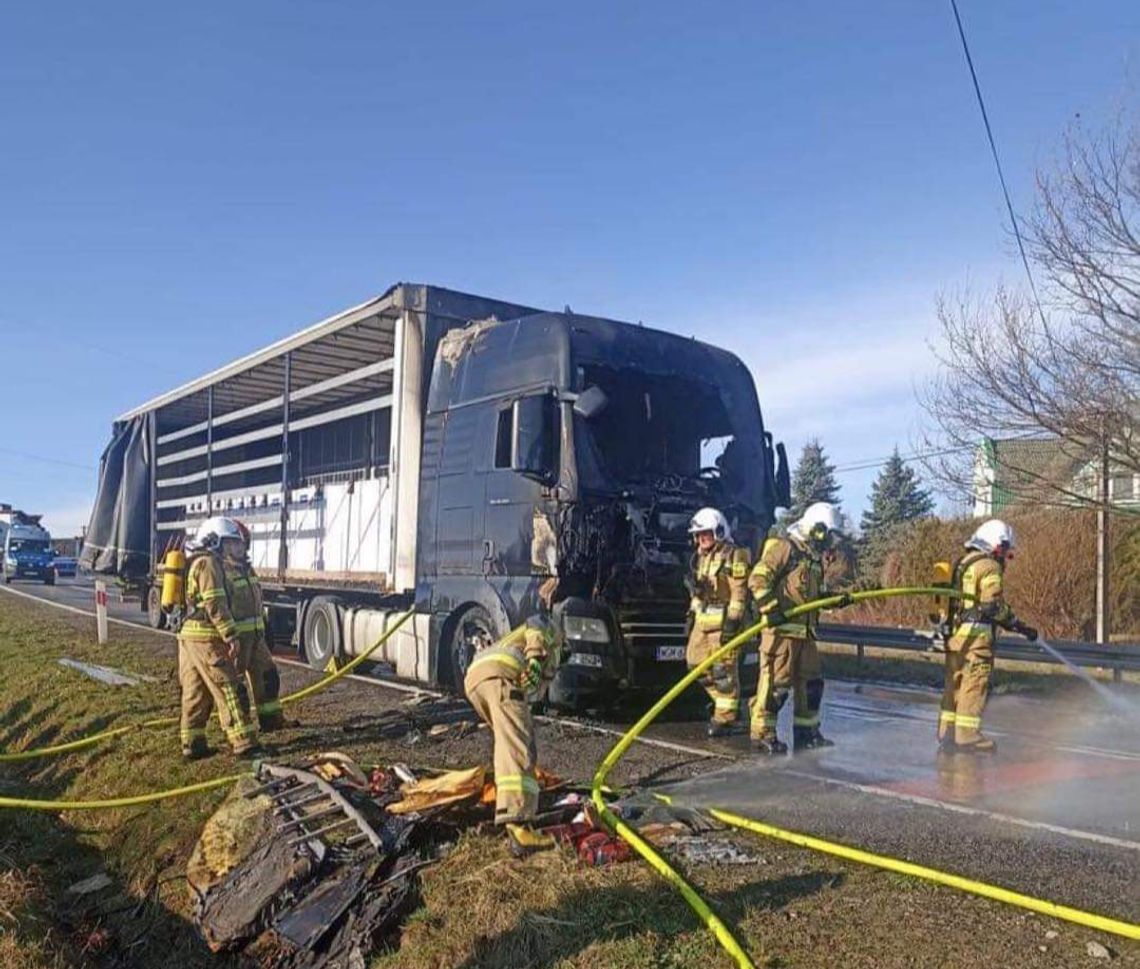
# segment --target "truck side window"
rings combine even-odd
[[[512,467],[513,417],[514,410],[512,406],[507,406],[498,412],[495,444],[494,469],[508,469]]]

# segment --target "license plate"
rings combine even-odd
[[[656,648],[656,659],[659,661],[682,661],[685,659],[686,647],[682,646],[662,646]]]
[[[752,665],[756,665],[758,662],[758,654],[754,652],[751,652],[744,655],[743,663],[745,666]]]
[[[603,658],[601,655],[588,653],[572,653],[569,658],[569,664],[571,665],[595,668],[603,668]]]

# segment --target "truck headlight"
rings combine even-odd
[[[584,642],[605,643],[611,641],[607,625],[603,619],[594,617],[567,615],[563,617],[563,630],[567,640]]]

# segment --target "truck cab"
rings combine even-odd
[[[687,525],[696,509],[711,504],[727,514],[736,541],[755,552],[778,504],[786,504],[786,470],[764,429],[753,382],[744,364],[732,354],[697,341],[635,325],[568,313],[546,313],[510,321],[482,321],[445,335],[436,353],[423,431],[417,607],[432,614],[440,678],[458,687],[475,650],[538,610],[537,586],[549,576],[558,577],[557,611],[571,650],[551,690],[552,703],[568,706],[604,705],[618,692],[672,683],[684,669],[686,597],[683,580],[692,552]]]

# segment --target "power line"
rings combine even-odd
[[[893,459],[894,455],[881,458],[870,458],[856,459],[846,464],[840,465],[834,468],[835,473],[844,473],[871,469],[883,466]],[[960,445],[941,449],[898,456],[904,464],[928,458],[937,457],[974,449],[974,445]]]
[[[8,448],[0,447],[0,453],[31,460],[91,472],[95,470],[93,466],[76,463],[47,456]]]
[[[1019,227],[1002,167],[991,125],[961,19],[956,0],[950,0],[963,50],[970,73],[992,155],[1022,262],[1029,284],[1035,307],[1043,325],[1047,326]]]

